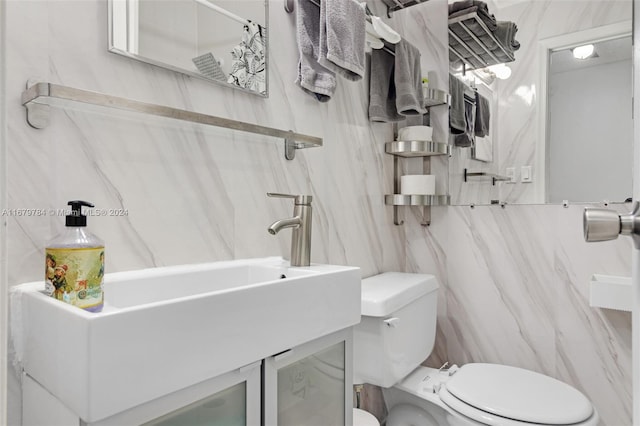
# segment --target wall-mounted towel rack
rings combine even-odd
[[[69,103],[87,104],[168,118],[178,120],[268,136],[285,139],[285,159],[292,160],[295,156],[295,151],[299,149],[323,146],[322,138],[307,135],[224,118],[160,105],[147,103],[85,90],[44,82],[39,82],[29,86],[22,94],[22,103],[27,109],[27,123],[35,128],[40,129],[47,127],[49,120],[49,106],[58,106],[63,107]]]
[[[457,44],[453,46],[449,42],[449,51],[465,64],[468,69],[477,69],[486,67],[497,64],[511,62],[515,60],[513,53],[500,42],[482,20],[477,13],[474,12],[449,19],[448,22],[449,27],[448,32],[451,39],[455,40]],[[469,42],[462,39],[455,33],[456,29],[460,29],[469,35],[474,44],[480,47],[483,52],[478,52],[470,46]],[[483,30],[481,35],[475,33],[468,27],[473,23],[476,28],[479,27]],[[494,47],[487,46],[486,40],[488,38]],[[503,57],[499,58],[496,54],[498,50]]]

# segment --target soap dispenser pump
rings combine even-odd
[[[102,310],[104,297],[103,290],[104,268],[104,241],[86,230],[87,222],[87,216],[82,213],[82,206],[89,207],[95,207],[92,203],[80,200],[68,201],[71,208],[71,212],[65,216],[65,230],[46,245],[45,271],[45,293],[57,299],[92,312],[98,312]]]

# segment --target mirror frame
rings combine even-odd
[[[145,63],[202,80],[215,84],[221,87],[226,87],[256,96],[265,98],[269,98],[269,78],[270,74],[269,69],[270,56],[269,51],[269,0],[263,0],[265,15],[265,25],[266,30],[265,41],[266,46],[265,51],[265,80],[266,90],[264,94],[218,80],[212,79],[198,73],[191,71],[169,64],[126,51],[119,48],[115,47],[114,39],[115,35],[113,29],[114,15],[114,2],[118,0],[107,0],[108,14],[108,20],[107,24],[108,32],[108,52],[124,56]]]

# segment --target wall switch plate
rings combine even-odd
[[[506,182],[509,183],[516,183],[517,181],[515,167],[507,167],[506,170],[506,176],[510,179]]]
[[[521,166],[521,182],[525,183],[530,182],[532,182],[532,170],[531,166]]]

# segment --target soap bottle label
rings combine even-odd
[[[97,247],[93,248],[46,248],[45,292],[51,296],[57,299],[89,311],[100,311],[103,305],[104,252],[104,247]]]

